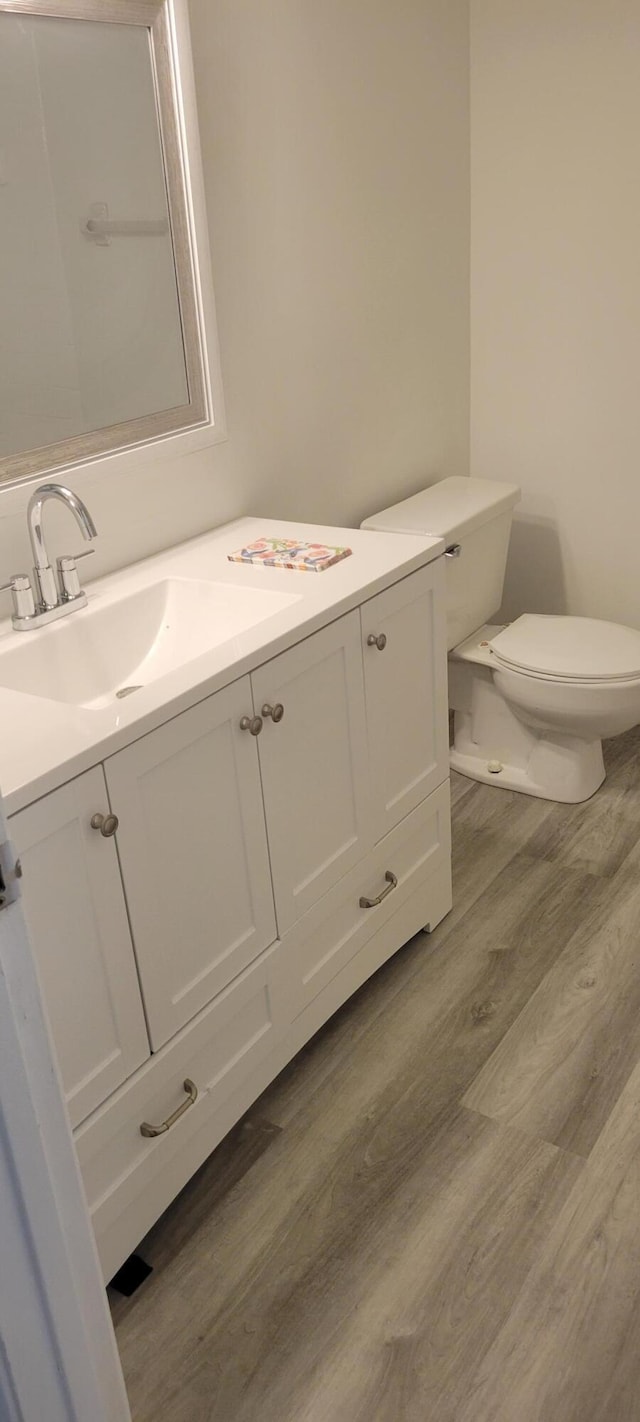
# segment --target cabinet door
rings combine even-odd
[[[141,1065],[150,1053],[114,840],[91,828],[90,820],[96,812],[109,812],[103,770],[95,768],[11,818],[11,834],[23,864],[24,905],[31,934],[72,1124],[77,1125]]]
[[[249,679],[245,677],[116,754],[105,765],[112,808],[119,818],[118,845],[152,1046],[156,1051],[275,939],[275,924],[255,737],[240,728],[240,719],[252,710]]]
[[[254,708],[264,719],[259,748],[278,926],[281,935],[366,852],[371,842],[365,712],[359,615],[355,610],[252,673]],[[283,719],[276,723],[262,708],[281,704],[284,709]]]
[[[365,603],[361,611],[374,824],[376,842],[408,814],[448,776],[447,666],[442,558],[437,560]]]

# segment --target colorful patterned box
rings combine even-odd
[[[319,543],[311,543],[289,539],[268,538],[264,537],[256,540],[239,550],[227,556],[229,561],[245,564],[257,564],[284,569],[292,569],[310,572],[320,572],[349,556],[353,550],[347,547],[333,547]]]

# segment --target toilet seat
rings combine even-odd
[[[640,680],[640,631],[618,624],[590,618],[524,614],[490,640],[492,659],[497,667],[543,681],[589,686],[622,684]]]

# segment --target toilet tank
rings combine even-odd
[[[443,537],[448,549],[459,549],[459,555],[446,558],[447,628],[447,645],[450,650],[490,619],[501,605],[513,509],[521,494],[518,486],[496,481],[462,477],[451,477],[437,483],[410,498],[379,512],[364,521],[360,527],[385,532],[422,534]]]

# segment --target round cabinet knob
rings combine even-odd
[[[116,832],[119,826],[119,821],[117,816],[113,814],[104,815],[100,813],[96,813],[92,817],[90,822],[93,829],[99,830],[103,837],[112,837]]]
[[[252,736],[258,736],[262,730],[263,722],[261,716],[244,716],[240,721],[240,729],[249,731]]]
[[[277,703],[273,706],[267,703],[262,706],[262,716],[266,718],[271,718],[274,723],[278,723],[283,719],[284,713],[284,707],[282,703]]]
[[[379,651],[383,651],[387,644],[387,639],[386,634],[382,633],[377,635],[372,633],[367,638],[367,645],[371,647],[376,647]]]

